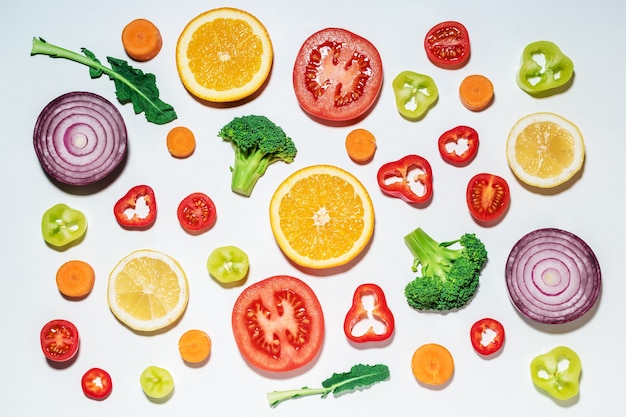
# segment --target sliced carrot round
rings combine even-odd
[[[414,353],[411,362],[411,367],[414,377],[421,383],[427,385],[437,386],[445,384],[452,378],[454,371],[454,363],[452,355],[444,346],[433,343],[421,345]]]
[[[359,128],[353,130],[347,135],[345,143],[346,150],[350,158],[357,163],[366,163],[372,159],[376,150],[376,137],[368,130]]]
[[[128,56],[137,61],[147,61],[153,58],[160,52],[162,45],[162,38],[159,29],[150,21],[146,19],[140,18],[132,21],[124,27],[121,38],[123,46]]]
[[[492,102],[494,95],[494,88],[492,82],[485,76],[477,74],[473,74],[466,77],[461,83],[459,89],[459,93],[461,101],[466,108],[473,111],[481,111],[487,108]]]
[[[201,330],[193,329],[187,331],[180,337],[178,345],[180,354],[184,361],[190,363],[200,363],[207,359],[211,350],[211,340],[207,333]]]
[[[171,155],[177,158],[185,158],[189,156],[194,152],[196,144],[195,137],[192,131],[186,127],[182,126],[177,126],[169,131],[166,140],[167,148]]]
[[[72,260],[65,263],[57,270],[56,279],[57,286],[60,292],[65,296],[71,298],[81,298],[87,296],[93,288],[95,281],[95,272],[91,265],[83,261],[77,260]]]

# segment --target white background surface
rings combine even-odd
[[[623,100],[626,94],[623,79],[626,6],[622,2],[526,1],[510,6],[498,1],[398,2],[364,1],[271,2],[147,1],[122,2],[42,1],[3,2],[0,7],[2,48],[0,79],[2,220],[3,224],[0,314],[3,332],[0,389],[0,415],[128,415],[381,416],[393,411],[418,415],[459,416],[478,409],[486,415],[616,416],[623,409],[621,379],[626,370],[622,351],[625,344],[623,248]],[[96,92],[117,104],[112,80],[90,80],[87,68],[73,62],[29,55],[33,35],[75,51],[86,46],[104,62],[106,55],[126,59],[119,37],[124,25],[137,17],[150,18],[160,29],[165,43],[158,57],[137,67],[156,74],[162,99],[174,106],[180,119],[161,127],[133,114],[131,105],[118,106],[128,125],[130,153],[122,174],[107,187],[91,193],[70,193],[53,185],[42,172],[32,146],[32,129],[39,112],[52,99],[73,89]],[[231,306],[242,287],[223,289],[208,276],[204,262],[213,247],[234,243],[248,252],[252,264],[246,285],[275,274],[290,274],[305,280],[317,292],[326,314],[326,341],[316,362],[302,372],[277,377],[253,371],[238,354],[230,329]],[[274,242],[268,222],[268,203],[275,188],[290,172],[313,163],[333,163],[356,174],[369,190],[376,210],[376,232],[364,256],[344,270],[316,276],[290,265]],[[198,103],[186,93],[175,70],[175,41],[186,23],[201,12],[217,6],[235,6],[251,11],[266,25],[274,44],[274,68],[265,90],[251,102],[231,108],[214,108]],[[560,227],[581,236],[595,252],[603,270],[603,289],[598,305],[583,320],[566,326],[542,327],[523,320],[509,302],[504,281],[504,264],[510,248],[523,234],[540,227]],[[364,36],[378,47],[386,74],[380,99],[371,114],[356,126],[335,129],[315,123],[299,109],[291,84],[291,68],[300,45],[313,31],[334,25]],[[140,247],[161,250],[177,258],[188,273],[191,294],[187,312],[177,326],[162,335],[139,336],[118,323],[108,309],[105,294],[108,274],[119,259]],[[449,240],[471,231],[481,236],[490,254],[476,298],[464,310],[446,315],[418,313],[407,307],[402,290],[411,278],[412,257],[401,238],[419,225],[441,240]],[[518,118],[536,111],[554,111],[577,123],[586,138],[587,156],[583,172],[570,186],[555,193],[540,193],[521,186],[507,167],[504,149],[508,131]],[[232,148],[215,136],[220,127],[237,115],[265,114],[293,137],[300,152],[294,164],[273,164],[248,199],[229,192]],[[532,98],[517,87],[514,78],[523,47],[542,38],[557,43],[575,62],[575,81],[566,93],[543,99]],[[363,349],[348,343],[341,327],[356,285],[371,281],[383,287],[396,318],[396,333],[390,344]],[[419,209],[381,194],[375,180],[379,165],[414,152],[429,158],[435,173],[435,194],[430,206]],[[561,405],[533,388],[528,369],[531,358],[558,345],[567,345],[578,352],[584,365],[579,397]],[[388,364],[392,378],[364,392],[337,397],[296,399],[270,409],[264,396],[267,391],[317,385],[334,372],[346,371],[356,362]],[[473,223],[465,203],[465,186],[470,177],[483,170],[507,178],[512,192],[511,207],[503,221],[491,228]],[[440,70],[427,60],[422,45],[425,32],[442,20],[459,20],[468,27],[473,47],[468,66],[456,71]],[[403,69],[432,75],[439,87],[440,99],[424,120],[413,124],[401,118],[395,108],[391,79]],[[45,246],[40,230],[41,214],[60,201],[79,209],[88,217],[89,229],[83,243],[62,253]],[[83,338],[79,358],[67,369],[50,368],[40,350],[38,336],[42,324],[53,318],[68,318],[78,326]],[[146,232],[129,232],[119,227],[112,214],[113,203],[131,187],[144,182],[154,187],[160,212],[155,226]],[[427,341],[446,345],[455,358],[456,374],[444,390],[424,389],[412,376],[409,364],[413,351]],[[466,168],[447,166],[437,154],[436,140],[442,132],[461,123],[475,127],[482,140],[477,158]],[[178,224],[174,213],[181,198],[194,191],[206,192],[217,204],[218,220],[211,232],[198,236],[187,235]],[[57,292],[54,276],[59,265],[72,258],[90,261],[97,273],[94,291],[83,301],[69,302]],[[468,334],[471,323],[487,315],[499,319],[507,329],[507,342],[501,354],[487,361],[473,353]],[[483,73],[493,81],[497,98],[488,110],[475,114],[462,107],[456,92],[461,79],[472,73]],[[209,362],[198,369],[184,365],[177,350],[178,337],[190,327],[208,331],[214,344]],[[176,382],[175,395],[165,404],[152,403],[143,395],[137,378],[148,364],[169,368]],[[378,137],[378,151],[372,163],[362,166],[352,163],[344,151],[344,137],[352,127],[368,128]],[[79,377],[93,365],[110,371],[115,388],[107,401],[95,402],[82,395]],[[174,160],[165,148],[167,130],[181,123],[191,128],[197,136],[197,150],[190,159]]]

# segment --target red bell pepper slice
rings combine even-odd
[[[133,187],[120,199],[116,203],[113,210],[116,219],[121,226],[127,228],[146,228],[152,225],[156,218],[157,212],[157,208],[155,196],[153,189],[147,185],[138,185]]]
[[[433,179],[431,166],[426,159],[418,155],[410,154],[396,161],[386,163],[379,169],[377,177],[379,187],[385,194],[402,199],[406,202],[416,204],[422,204],[429,201],[433,192]]]
[[[369,283],[358,286],[354,293],[352,305],[345,318],[344,325],[344,333],[349,340],[356,343],[384,341],[390,337],[394,330],[394,317],[386,302],[386,300],[383,290],[376,284]],[[363,332],[363,325],[360,332],[355,331],[359,324],[369,326]],[[374,300],[372,304],[367,303],[367,296]],[[372,320],[378,322],[378,326],[371,325]]]
[[[443,133],[438,140],[438,147],[442,159],[448,163],[455,165],[465,165],[472,161],[477,154],[479,143],[479,136],[475,129],[467,126],[458,126]],[[457,152],[457,148],[465,141],[466,145],[462,152]]]

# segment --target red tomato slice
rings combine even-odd
[[[211,199],[206,195],[202,193],[197,192],[189,195],[182,200],[178,207],[177,214],[181,226],[188,232],[194,234],[199,234],[204,232],[211,228],[215,223],[217,214],[215,205]]]
[[[487,356],[495,353],[501,349],[504,343],[505,337],[505,331],[503,325],[495,319],[489,318],[483,318],[472,325],[470,332],[470,337],[473,348],[480,354]]]
[[[308,285],[299,279],[289,276],[273,276],[251,285],[243,290],[235,302],[232,314],[232,327],[236,343],[242,355],[247,362],[262,370],[276,372],[285,372],[305,366],[315,358],[324,340],[325,330],[323,311],[316,295]]]
[[[470,55],[470,41],[468,32],[464,25],[458,22],[452,21],[446,21],[435,25],[427,34],[424,41],[424,47],[427,55],[432,63],[442,68],[449,69],[454,69],[459,68],[465,65],[469,59]]]
[[[313,34],[305,41],[297,55],[293,72],[293,83],[296,97],[300,105],[306,112],[319,119],[334,122],[343,122],[352,120],[365,114],[375,102],[381,90],[383,75],[382,61],[378,51],[372,43],[360,36],[341,28],[326,28]]]
[[[44,325],[40,333],[40,342],[43,353],[48,360],[55,362],[65,362],[71,360],[77,354],[79,347],[79,334],[77,329],[74,324],[66,320],[57,319],[49,322]]]
[[[503,178],[492,174],[485,173],[481,173],[474,176],[468,183],[466,194],[466,199],[469,210],[471,214],[476,220],[486,222],[491,222],[496,220],[504,214],[508,208],[510,201],[510,192],[508,184]]]
[[[87,397],[97,400],[102,400],[108,397],[112,390],[112,380],[109,373],[99,368],[91,368],[82,376],[81,382],[82,390]]]

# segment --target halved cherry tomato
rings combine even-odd
[[[196,192],[189,195],[182,200],[178,207],[177,214],[181,226],[188,232],[192,234],[199,234],[204,232],[211,228],[215,223],[217,214],[215,205],[211,199],[206,195],[200,192]]]
[[[434,26],[427,34],[424,41],[425,52],[432,63],[442,68],[449,69],[454,69],[459,68],[465,65],[469,59],[470,55],[470,41],[468,32],[464,25],[455,21],[445,21]]]
[[[107,398],[110,394],[112,390],[112,380],[110,374],[104,370],[99,368],[90,368],[83,376],[81,380],[81,386],[84,394],[88,397],[95,400],[102,400]]]
[[[501,217],[507,211],[510,201],[510,192],[508,184],[504,179],[496,175],[485,173],[481,173],[474,176],[468,183],[466,194],[466,199],[469,211],[473,217],[477,220],[485,222],[491,222]]]
[[[481,355],[487,356],[495,353],[501,349],[505,340],[505,331],[503,325],[497,320],[490,318],[483,318],[473,324],[470,330],[470,338],[473,348]]]
[[[294,277],[282,275],[270,277],[251,285],[242,291],[234,305],[232,315],[232,328],[236,343],[244,359],[253,366],[265,371],[280,372],[290,371],[305,366],[315,358],[323,343],[325,332],[324,316],[320,302],[314,292],[306,283]]]
[[[154,223],[157,213],[157,208],[155,196],[153,189],[147,185],[138,185],[133,187],[121,198],[116,203],[113,210],[116,220],[122,227],[129,228],[148,228]]]
[[[386,302],[386,298],[384,292],[378,285],[371,283],[359,285],[355,291],[351,308],[346,315],[344,322],[344,333],[349,340],[356,343],[385,341],[394,333],[394,317]]]
[[[443,160],[454,165],[465,165],[472,161],[478,152],[479,142],[479,137],[477,132],[473,128],[466,126],[458,126],[445,132],[439,137],[438,146],[440,154]],[[463,146],[462,150],[459,153],[456,149]]]
[[[293,83],[296,97],[302,109],[313,116],[325,121],[342,122],[353,120],[367,112],[375,102],[381,90],[383,74],[382,62],[378,51],[372,43],[360,36],[341,28],[326,28],[311,35],[303,44],[297,55],[293,71]]]
[[[46,358],[53,362],[65,362],[71,360],[77,354],[79,347],[79,334],[75,325],[69,321],[61,319],[55,319],[45,324],[41,330],[40,335],[40,342],[42,350]]]

